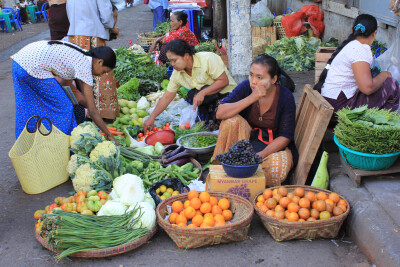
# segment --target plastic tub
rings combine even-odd
[[[228,176],[235,178],[247,178],[253,176],[254,174],[257,170],[259,165],[257,164],[244,166],[236,165],[230,165],[220,162],[223,167],[224,171],[228,174]]]

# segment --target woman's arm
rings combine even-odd
[[[162,41],[164,37],[165,36],[161,36],[161,37],[157,39],[154,41],[149,49],[149,53],[151,53],[155,50],[156,46],[158,43],[162,43]]]
[[[360,91],[364,94],[367,95],[373,94],[375,92],[381,87],[386,80],[387,78],[391,77],[391,76],[390,72],[384,71],[383,71],[376,76],[377,77],[372,78],[371,73],[370,64],[366,62],[360,61],[361,62],[356,62],[352,64],[352,67],[355,78]]]
[[[263,150],[257,153],[258,155],[264,159],[265,158],[271,154],[276,152],[280,151],[288,146],[290,142],[290,139],[282,136],[280,136],[275,139]]]
[[[229,86],[229,80],[225,72],[223,72],[211,85],[204,89],[198,92],[196,96],[193,99],[194,110],[199,106],[201,105],[204,100],[204,96],[215,94],[219,92],[224,89],[228,84]]]
[[[115,141],[115,139],[108,129],[105,123],[101,117],[95,105],[93,93],[93,88],[89,85],[85,83],[80,80],[76,80],[78,88],[84,95],[86,100],[87,106],[90,116],[95,123],[101,130],[102,132],[106,134],[107,138],[112,141]]]
[[[163,112],[165,110],[175,97],[176,96],[176,92],[171,92],[167,90],[161,98],[157,104],[154,110],[150,115],[148,119],[143,123],[143,129],[146,130],[149,128],[152,129],[154,125],[154,122],[157,116]]]

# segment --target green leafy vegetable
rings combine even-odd
[[[136,100],[140,98],[140,95],[138,91],[139,85],[139,80],[135,77],[131,79],[126,83],[121,86],[117,89],[118,97],[119,99],[132,100]]]

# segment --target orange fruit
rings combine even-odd
[[[333,192],[329,194],[328,198],[334,202],[334,203],[338,203],[340,199],[339,195],[336,193]]]
[[[218,205],[218,201],[216,197],[212,197],[211,195],[210,200],[210,202],[208,202],[212,205],[210,206]]]
[[[222,210],[226,210],[229,209],[230,205],[230,203],[228,199],[223,198],[219,200],[218,204],[219,208],[220,206]]]
[[[318,194],[317,192],[316,198],[319,200],[326,200],[328,198],[327,194],[323,192],[319,192]]]
[[[200,215],[203,216],[203,214],[200,210],[196,210],[196,215]]]
[[[190,224],[186,227],[191,228],[196,228],[198,227],[194,224]]]
[[[298,198],[302,198],[303,197],[305,193],[304,188],[298,187],[296,189],[295,187],[294,194],[294,195],[300,197]]]
[[[294,196],[295,196],[293,192],[289,192],[287,195],[287,196],[291,201]]]
[[[198,198],[199,196],[198,192],[195,190],[190,190],[188,194],[188,200],[192,200],[194,198]]]
[[[217,222],[218,221],[224,221],[225,223],[225,219],[223,215],[222,214],[218,214],[214,216],[214,220]]]
[[[281,188],[278,188],[278,193],[283,197],[287,196],[288,192],[287,188],[283,187],[279,187]]]
[[[178,215],[176,218],[176,224],[184,223],[186,226],[187,222],[187,218],[183,215]]]
[[[272,192],[272,196],[273,196],[278,193],[278,189],[274,189]]]
[[[265,204],[261,206],[260,210],[265,213],[270,209],[268,208]]]
[[[347,205],[343,204],[338,204],[337,207],[339,207],[344,211],[342,212],[346,212],[347,208]]]
[[[212,226],[206,223],[202,223],[200,226],[201,228],[206,227],[212,227]]]
[[[186,200],[183,205],[185,209],[186,208],[188,207],[191,206],[190,200]]]
[[[280,200],[280,199],[284,198],[278,193],[273,196],[273,197],[278,203]]]
[[[196,216],[192,219],[192,223],[196,225],[196,226],[200,226],[203,222],[203,216],[199,215],[194,215]]]
[[[317,220],[317,219],[313,217],[310,217],[306,220],[309,221],[313,221]]]
[[[316,207],[315,208],[320,212],[325,211],[326,209],[326,204],[324,200],[318,200],[314,203],[316,203]]]
[[[181,201],[174,201],[172,204],[172,210],[177,213],[181,212],[183,209],[183,205]]]
[[[331,218],[331,214],[327,211],[322,211],[320,214],[320,218],[321,220],[326,219],[327,219]]]
[[[298,201],[300,202],[298,203],[300,207],[305,208],[310,208],[310,200],[309,200],[306,198],[302,198]]]
[[[287,207],[291,201],[288,197],[285,197],[281,198],[279,202],[280,206],[284,207],[282,208],[287,208]]]
[[[186,227],[186,223],[181,223],[177,224],[177,226],[182,227]]]
[[[192,198],[190,201],[190,206],[194,208],[196,210],[200,209],[202,203],[200,199],[198,198]]]
[[[274,217],[275,213],[273,210],[269,210],[265,213],[268,215]]]
[[[265,189],[263,193],[264,200],[265,199],[267,199],[272,197],[272,190],[268,189]]]
[[[344,213],[343,209],[340,207],[334,207],[333,210],[333,215],[336,216],[340,215]]]
[[[316,199],[315,194],[312,192],[307,192],[304,197],[308,199],[310,202],[314,202]]]
[[[185,209],[184,210],[184,215],[187,219],[191,219],[195,216],[196,212],[194,208],[193,207],[189,207]]]
[[[208,217],[215,217],[211,214],[213,213],[207,213],[206,214],[205,213],[203,217],[205,218]]]
[[[315,209],[311,209],[310,213],[311,217],[315,218],[316,219],[320,218],[319,217],[320,212],[319,211]]]
[[[168,219],[171,224],[175,224],[176,223],[176,219],[179,214],[175,212],[174,212],[172,213],[171,213]]]
[[[298,214],[294,212],[290,212],[290,214],[289,214],[287,219],[290,221],[298,221],[299,217],[299,216]]]
[[[295,195],[292,199],[292,203],[293,202],[298,204],[300,200],[300,197],[296,196]]]
[[[305,220],[301,218],[297,221],[302,222],[306,221]]]
[[[200,210],[203,214],[208,213],[210,213],[212,208],[210,204],[208,203],[204,203],[202,204],[201,205]]]
[[[330,199],[329,198],[325,200],[326,204],[331,204],[329,205],[335,206],[335,202],[334,202]]]
[[[211,226],[214,226],[215,222],[215,219],[212,217],[205,217],[203,220],[203,224],[207,224]]]
[[[274,209],[277,205],[277,201],[273,198],[268,198],[270,199],[267,199],[266,203],[265,203],[268,208],[270,209]]]
[[[214,216],[218,214],[222,214],[222,210],[221,207],[220,207],[217,205],[213,206],[212,207],[212,213]]]
[[[275,208],[275,211],[281,210],[279,211],[285,211],[285,210],[281,205],[277,205]]]
[[[228,221],[232,219],[233,215],[231,211],[229,210],[224,210],[222,214],[226,222],[227,221]]]
[[[265,204],[262,202],[257,202],[256,205],[258,208],[261,208],[262,204],[263,205]]]
[[[334,206],[329,203],[326,203],[326,211],[329,211],[327,212],[332,213],[333,212],[333,208]]]
[[[285,218],[287,218],[290,213],[287,209],[285,212]]]
[[[284,219],[285,217],[285,212],[280,210],[276,211],[275,212],[274,217],[278,218],[279,219]]]
[[[257,201],[262,202],[266,201],[265,200],[263,196],[264,195],[260,195],[257,197]]]
[[[299,212],[298,213],[298,214],[301,219],[305,219],[304,220],[309,218],[310,216],[310,210],[306,208],[300,208]]]
[[[347,206],[347,204],[345,200],[341,199],[337,202],[337,205],[341,204]]]
[[[299,205],[296,203],[293,202],[289,204],[287,208],[288,211],[290,212],[297,213],[299,210]]]
[[[214,225],[215,226],[221,226],[226,225],[226,222],[224,221],[216,221]]]
[[[199,196],[199,200],[200,199],[202,203],[208,203],[210,200],[210,194],[207,192],[201,192]]]

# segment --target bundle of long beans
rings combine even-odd
[[[136,208],[131,211],[123,215],[117,216],[100,216],[84,215],[77,213],[68,212],[60,210],[56,210],[51,214],[44,215],[43,224],[40,235],[48,241],[55,249],[59,251],[55,259],[59,260],[77,252],[108,248],[128,243],[148,234],[148,230],[140,228],[134,229],[136,224],[142,215],[140,208]]]

